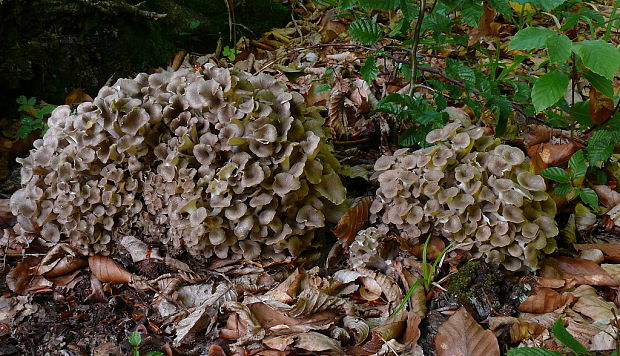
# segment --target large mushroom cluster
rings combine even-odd
[[[434,146],[411,152],[406,149],[397,150],[392,156],[383,156],[375,162],[375,177],[380,185],[370,211],[374,218],[385,224],[393,224],[402,231],[403,236],[416,244],[430,232],[438,233],[457,244],[460,249],[467,250],[476,258],[483,257],[488,263],[503,264],[509,271],[537,267],[540,253],[552,253],[556,248],[555,236],[559,233],[555,220],[556,207],[554,202],[545,191],[545,181],[541,176],[530,173],[524,154],[519,148],[501,144],[499,140],[484,134],[483,129],[466,123],[454,122],[427,134],[427,141]]]
[[[323,129],[320,115],[305,108],[301,95],[289,91],[268,74],[256,75],[205,65],[201,71],[164,72],[150,75],[140,74],[134,79],[120,79],[114,85],[103,87],[93,102],[82,103],[74,111],[68,106],[59,106],[48,120],[49,129],[43,138],[36,141],[30,155],[22,161],[21,182],[24,187],[13,195],[10,206],[24,232],[37,232],[51,244],[67,238],[73,245],[90,249],[90,253],[109,253],[121,236],[132,234],[166,245],[173,251],[189,251],[192,255],[207,259],[211,256],[254,258],[260,255],[275,258],[283,256],[286,249],[294,255],[310,243],[316,228],[324,226],[326,210],[345,201],[345,190],[336,172],[338,164],[325,140],[327,134]]]

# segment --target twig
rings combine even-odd
[[[421,28],[425,14],[426,0],[420,0],[420,9],[415,29],[414,28],[413,43],[410,52],[411,69],[410,80],[409,96],[413,95],[415,88],[415,83],[417,71],[418,64],[417,57],[417,52],[419,44]]]

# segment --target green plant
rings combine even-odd
[[[589,355],[591,354],[584,345],[577,340],[568,332],[564,326],[562,318],[558,318],[551,328],[553,335],[560,344],[568,348],[573,353],[577,355]],[[521,348],[513,348],[508,350],[507,355],[510,356],[559,356],[563,355],[559,352],[537,347],[523,347]],[[613,353],[617,355],[617,350]]]
[[[436,276],[437,269],[439,264],[443,259],[445,255],[453,245],[453,243],[451,243],[442,250],[440,254],[436,257],[432,265],[427,264],[427,254],[428,244],[431,238],[431,234],[430,233],[423,245],[422,256],[422,278],[420,278],[411,286],[401,302],[390,316],[391,318],[399,313],[404,308],[406,304],[413,295],[416,289],[421,285],[425,292],[428,292]]]
[[[56,108],[53,105],[45,104],[39,107],[35,106],[37,102],[35,97],[29,98],[23,95],[16,99],[16,101],[20,105],[16,111],[25,113],[20,119],[17,131],[17,136],[21,138],[27,137],[34,131],[40,130],[40,135],[42,138],[47,130],[47,126],[45,122],[46,117]]]
[[[128,339],[129,343],[133,346],[133,356],[140,356],[140,351],[139,351],[141,343],[142,343],[142,337],[141,333],[137,331],[134,331],[129,334]],[[165,356],[162,352],[154,351],[150,351],[145,354],[145,356]]]
[[[230,48],[229,46],[225,46],[222,51],[222,55],[228,59],[229,61],[233,61],[236,59],[236,55],[241,53],[241,51],[234,48]]]
[[[595,191],[589,188],[583,186],[584,179],[588,170],[589,164],[586,159],[584,150],[579,150],[572,155],[568,163],[569,171],[558,167],[552,167],[544,169],[540,174],[546,178],[559,183],[555,188],[554,192],[559,195],[567,195],[569,198],[580,197],[583,202],[595,209],[598,209],[598,197]]]

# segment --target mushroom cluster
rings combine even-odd
[[[460,249],[467,250],[476,258],[484,257],[486,262],[504,265],[508,270],[531,269],[537,268],[540,253],[552,253],[556,248],[557,225],[554,219],[556,212],[555,203],[546,192],[545,180],[540,176],[530,173],[524,154],[520,149],[500,143],[499,139],[484,135],[483,129],[469,124],[454,122],[427,134],[427,141],[434,146],[411,152],[406,149],[397,150],[392,156],[381,156],[375,163],[375,177],[380,184],[376,198],[370,208],[371,217],[385,224],[394,224],[411,243],[419,243],[421,235],[434,232],[458,244]]]
[[[24,232],[39,232],[50,244],[66,238],[74,245],[90,249],[91,253],[109,253],[122,236],[131,234],[152,242],[165,244],[173,251],[186,251],[203,259],[212,256],[254,258],[260,255],[279,259],[286,253],[296,254],[310,243],[316,229],[325,225],[325,211],[344,202],[346,193],[337,173],[338,163],[325,139],[329,136],[322,127],[323,119],[317,113],[304,107],[301,95],[289,91],[272,77],[265,74],[256,75],[205,65],[201,71],[181,71],[139,75],[133,79],[120,79],[112,86],[102,88],[93,102],[82,103],[74,111],[68,106],[58,106],[48,121],[49,129],[43,138],[36,141],[30,155],[22,161],[21,180],[23,188],[12,196],[11,208]]]

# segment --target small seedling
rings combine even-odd
[[[401,302],[389,318],[391,318],[399,313],[405,306],[408,301],[413,295],[418,286],[422,285],[425,292],[429,291],[432,283],[434,280],[439,263],[442,261],[445,255],[453,245],[452,243],[445,247],[436,258],[432,265],[427,265],[427,249],[431,237],[430,233],[423,246],[422,257],[422,268],[423,276],[412,285]]]
[[[24,115],[19,122],[19,125],[17,131],[17,136],[21,138],[26,138],[33,132],[37,130],[41,130],[41,137],[44,135],[48,128],[45,122],[45,118],[55,109],[55,106],[46,104],[39,108],[35,107],[37,101],[35,97],[29,98],[23,95],[16,99],[16,101],[20,105],[17,111],[27,113],[27,115]]]
[[[142,337],[141,333],[137,331],[134,331],[129,334],[128,338],[129,342],[133,347],[133,356],[140,356],[140,350],[139,352],[140,345],[142,342]],[[162,352],[154,351],[150,351],[145,354],[145,356],[165,356]]]
[[[229,61],[233,61],[236,59],[236,55],[241,53],[241,51],[234,48],[231,48],[227,46],[225,46],[222,51],[222,55],[228,59]]]

